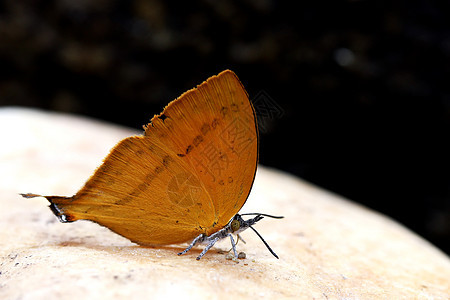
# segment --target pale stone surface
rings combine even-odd
[[[116,142],[136,131],[73,116],[12,108],[1,108],[0,113],[0,264],[0,299],[96,299],[140,297],[220,298],[235,299],[246,297],[313,299],[450,299],[450,259],[424,240],[388,218],[277,170],[259,167],[253,190],[242,212],[262,212],[287,217],[281,220],[267,218],[257,224],[257,229],[280,257],[276,260],[252,231],[242,233],[248,244],[239,243],[238,250],[246,252],[247,258],[238,262],[226,260],[224,254],[218,253],[218,249],[229,250],[229,241],[224,241],[214,247],[199,261],[194,260],[201,250],[196,248],[183,257],[176,255],[185,245],[151,248],[140,247],[98,225],[85,221],[61,225],[47,207],[46,199],[23,199],[17,194],[29,192],[47,194],[72,195],[81,187]]]

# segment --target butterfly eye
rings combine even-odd
[[[231,226],[232,232],[233,232],[237,231],[240,227],[240,222],[238,220],[234,220],[231,222]]]

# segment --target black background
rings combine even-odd
[[[170,101],[210,76],[228,68],[237,73],[253,100],[257,97],[274,110],[262,112],[265,126],[261,134],[260,162],[289,172],[390,216],[423,236],[450,254],[450,145],[450,96],[449,83],[450,41],[448,1],[274,1],[268,0],[171,2],[152,0],[117,1],[99,0],[95,1],[3,0],[0,4],[0,105],[26,106],[85,115],[139,128]]]

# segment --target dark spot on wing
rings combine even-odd
[[[214,130],[216,128],[219,123],[219,120],[216,118],[214,118],[211,124],[211,126]]]
[[[172,158],[168,155],[167,155],[165,156],[164,156],[162,161],[164,166],[167,167],[170,162],[171,162]]]
[[[186,148],[186,154],[188,154],[192,151],[193,147],[194,146],[190,145]]]
[[[196,147],[203,141],[203,137],[200,135],[199,135],[195,137],[193,141],[194,146],[196,146]]]
[[[211,129],[209,124],[206,123],[202,125],[201,130],[202,135],[206,135],[206,132],[207,134],[210,130]]]
[[[222,107],[220,111],[221,116],[224,117],[225,117],[225,116],[228,112],[228,108],[226,107]]]

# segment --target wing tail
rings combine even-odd
[[[73,197],[55,196],[44,196],[37,194],[30,193],[26,193],[24,194],[19,194],[23,197],[29,199],[29,198],[42,197],[46,198],[50,203],[49,207],[50,207],[51,211],[57,216],[60,222],[64,223],[76,221],[78,218],[71,214],[67,213],[62,209],[59,207],[68,204],[73,201]]]

